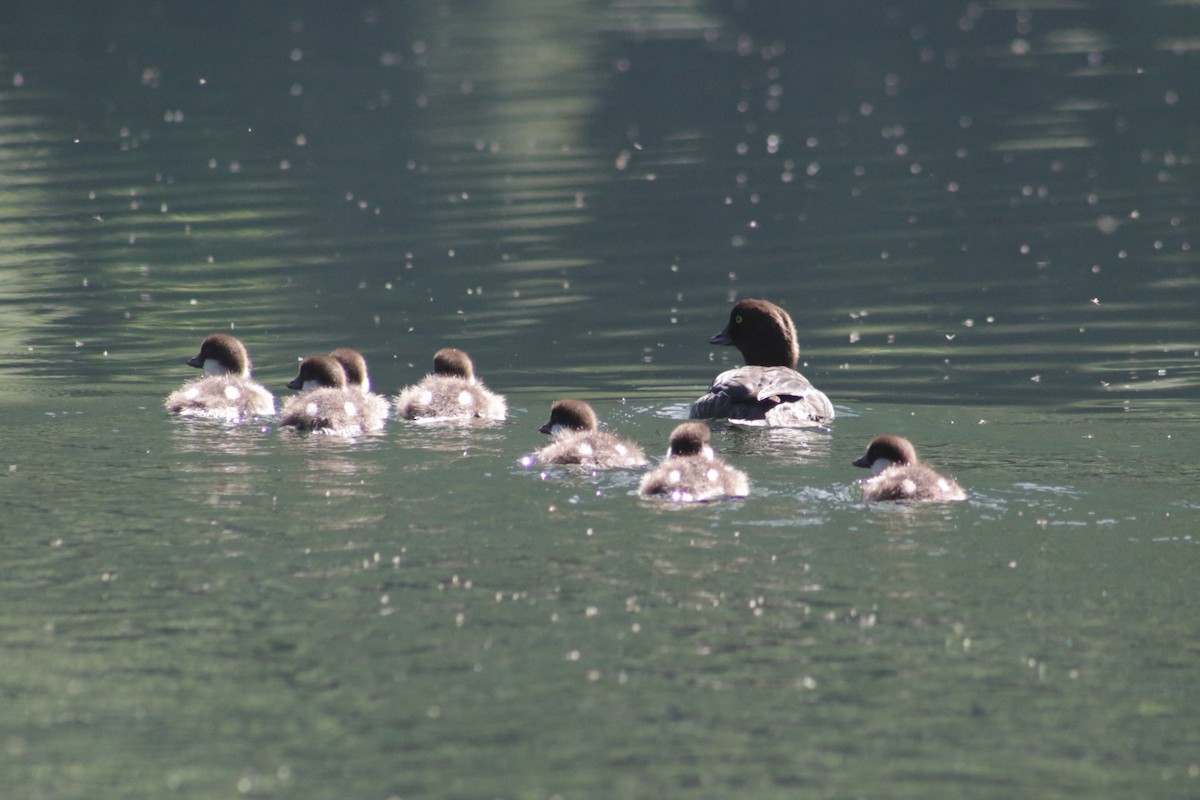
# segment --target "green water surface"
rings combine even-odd
[[[1198,9],[1187,3],[802,3],[566,1],[194,4],[13,2],[0,9],[0,297],[3,568],[0,572],[0,775],[11,798],[730,798],[1186,798],[1200,794],[1200,640],[1195,591],[1200,264],[1196,261]],[[830,428],[787,432],[712,425],[715,449],[751,477],[748,499],[683,507],[638,499],[636,470],[596,474],[522,467],[555,398],[585,397],[607,425],[659,456],[688,405],[739,354],[707,344],[738,297],[765,296],[790,309],[801,335],[803,371],[838,407]],[[512,412],[504,424],[439,428],[398,422],[362,439],[299,435],[265,420],[238,426],[168,417],[161,401],[194,372],[183,363],[210,331],[232,331],[250,347],[257,378],[283,398],[300,356],[351,345],[367,354],[376,390],[390,394],[422,377],[437,347],[462,346]],[[965,504],[874,507],[859,501],[852,462],[883,431],[903,433],[971,494]]]

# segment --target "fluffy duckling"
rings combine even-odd
[[[382,429],[384,418],[377,409],[372,410],[363,401],[363,391],[348,387],[345,369],[339,361],[329,356],[308,356],[301,362],[298,374],[287,386],[302,393],[287,399],[280,416],[280,424],[301,430],[342,435],[355,435]]]
[[[236,421],[252,416],[269,416],[275,413],[274,399],[270,392],[251,379],[251,363],[245,346],[232,335],[216,333],[204,338],[198,354],[185,362],[190,366],[204,370],[205,375],[186,382],[180,389],[171,393],[165,401],[166,411],[176,414]]]
[[[700,502],[723,497],[743,497],[749,495],[750,487],[746,474],[719,460],[710,444],[710,431],[704,423],[691,422],[678,425],[671,434],[667,458],[656,467],[643,475],[639,485],[639,493],[644,496],[663,495],[676,502]]]
[[[598,420],[592,407],[584,401],[573,399],[559,399],[552,404],[549,421],[539,428],[539,432],[553,436],[553,441],[527,457],[529,463],[544,465],[576,465],[596,469],[634,467],[646,464],[645,454],[638,445],[599,428]]]
[[[952,502],[966,500],[966,492],[951,478],[944,477],[928,466],[919,461],[913,444],[903,437],[888,434],[875,437],[870,443],[865,454],[853,462],[854,466],[871,469],[873,476],[861,481],[863,500],[871,501]]]
[[[400,417],[411,420],[442,421],[473,419],[505,420],[507,411],[505,397],[492,393],[475,376],[472,362],[465,352],[452,348],[443,348],[434,355],[434,371],[413,386],[405,387],[395,399],[396,412]]]
[[[351,348],[338,348],[328,354],[342,365],[346,375],[347,389],[359,392],[365,417],[384,421],[390,412],[390,404],[386,398],[371,391],[371,384],[366,360],[360,352]]]
[[[359,389],[365,392],[370,392],[371,388],[366,359],[358,350],[342,347],[332,351],[328,355],[338,361],[344,369],[348,386]]]
[[[834,419],[834,410],[828,398],[795,369],[800,357],[795,326],[787,311],[765,300],[745,299],[736,304],[724,329],[709,340],[712,345],[734,345],[742,354],[745,365],[723,372],[716,377],[708,392],[692,404],[689,416],[694,419],[727,418],[740,422],[767,426],[796,427],[817,425]]]

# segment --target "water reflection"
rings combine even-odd
[[[268,438],[271,429],[255,423],[234,425],[217,421],[169,416],[165,423],[170,428],[170,440],[173,451],[178,457],[174,469],[180,475],[186,478],[181,484],[189,497],[205,505],[235,507],[261,494],[263,480],[271,469],[266,459],[272,448]]]
[[[180,453],[214,456],[235,457],[241,459],[265,452],[266,441],[272,430],[267,421],[251,421],[240,425],[223,421],[167,415],[164,410],[163,415],[168,426],[174,446]]]
[[[465,458],[474,456],[491,457],[497,456],[505,451],[507,440],[504,429],[510,423],[475,419],[469,421],[426,423],[407,421],[395,421],[392,426],[398,431],[397,446],[446,455],[451,454]],[[422,468],[414,464],[413,468]]]
[[[824,427],[806,428],[770,428],[763,430],[757,427],[729,424],[725,426],[716,426],[714,444],[722,454],[753,459],[766,458],[777,464],[798,466],[807,463],[828,461],[832,452],[832,441],[829,429]]]
[[[35,370],[41,354],[32,355],[33,345],[81,310],[71,297],[74,293],[63,289],[87,284],[65,266],[77,258],[73,239],[62,231],[62,223],[49,223],[39,211],[54,207],[57,201],[52,192],[27,176],[47,172],[53,165],[52,151],[39,142],[42,133],[52,122],[32,108],[18,87],[0,92],[0,193],[0,208],[7,209],[0,222],[0,314],[0,345],[9,354],[22,354],[18,363],[10,365],[6,390],[41,394],[27,375]]]
[[[318,434],[285,429],[279,431],[280,442],[286,453],[294,458],[288,468],[297,471],[292,478],[316,497],[343,500],[369,500],[383,498],[383,490],[377,483],[384,470],[380,464],[364,456],[364,451],[389,446],[380,434],[370,434],[354,437]],[[354,514],[338,520],[340,527],[355,527],[363,519]],[[359,504],[360,509],[371,508],[365,504]]]

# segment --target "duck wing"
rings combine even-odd
[[[692,404],[689,417],[696,419],[715,418],[727,418],[783,427],[812,426],[834,418],[834,410],[828,398],[818,390],[800,373],[787,367],[769,367],[745,366],[726,371],[718,375],[707,393]]]

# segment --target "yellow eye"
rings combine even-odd
[[[735,318],[735,322],[736,324],[740,324],[744,321],[741,315],[736,315]]]

